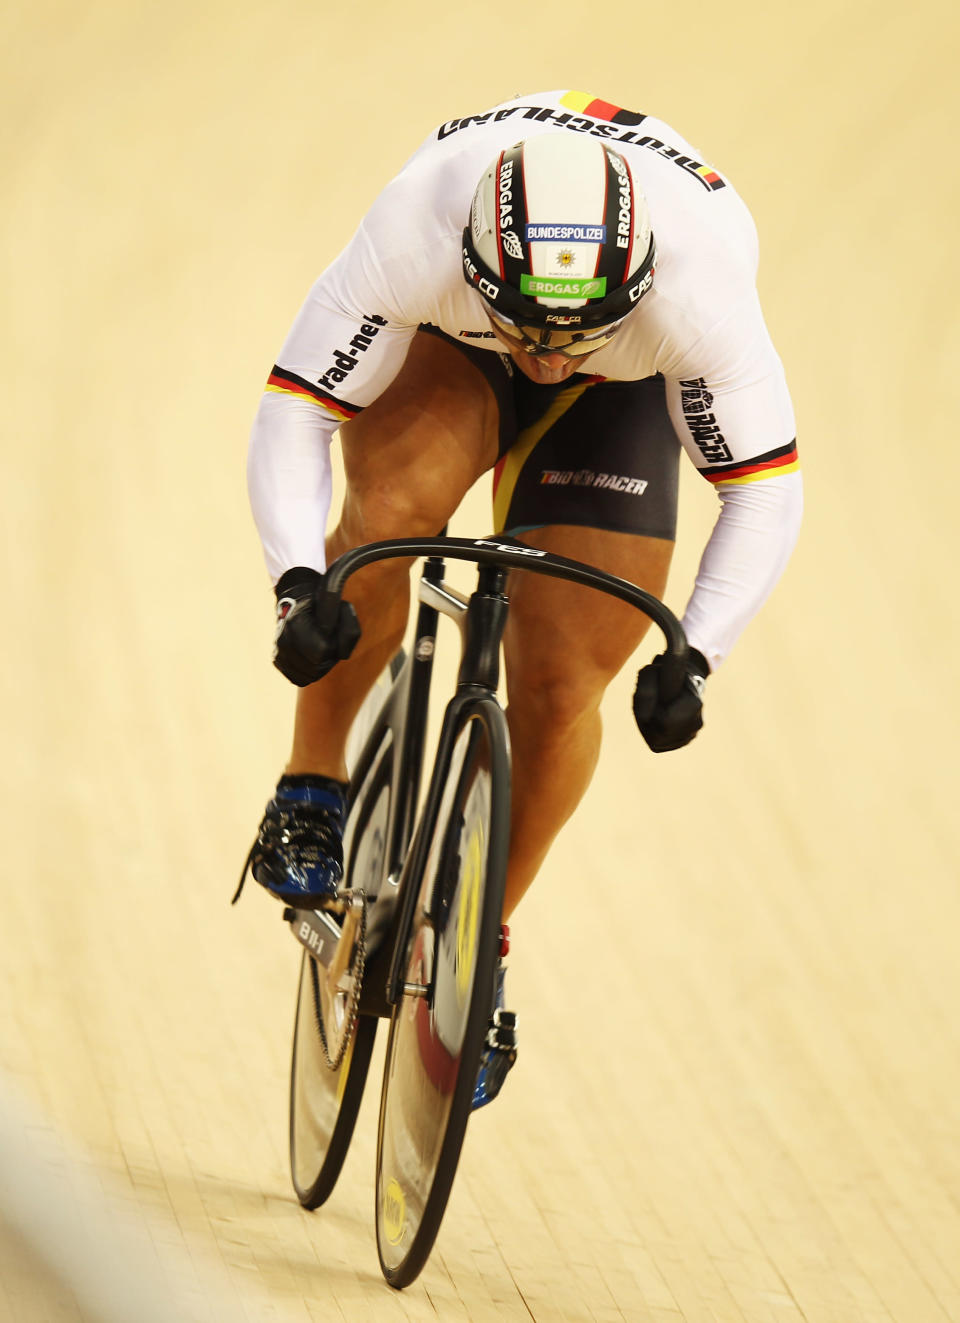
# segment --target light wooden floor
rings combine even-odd
[[[614,0],[586,24],[583,7],[323,5],[42,3],[7,20],[1,95],[5,202],[0,217],[4,289],[2,527],[5,613],[0,1069],[36,1113],[25,1131],[60,1250],[88,1234],[113,1280],[101,1214],[134,1235],[146,1296],[153,1273],[183,1303],[168,1318],[307,1320],[533,1320],[542,1323],[938,1323],[960,1319],[960,905],[957,817],[957,225],[955,8],[943,5],[698,3],[656,11]],[[588,800],[516,919],[510,994],[522,1016],[522,1058],[501,1100],[474,1122],[436,1253],[417,1285],[398,1296],[380,1282],[371,1225],[376,1089],[371,1088],[340,1188],[326,1210],[309,1216],[293,1201],[286,1168],[284,1107],[297,956],[266,896],[226,902],[288,740],[292,693],[269,668],[270,599],[243,487],[244,442],[263,379],[303,293],[386,179],[434,124],[527,88],[572,85],[671,120],[738,182],[761,228],[761,295],[797,401],[809,506],[802,545],[775,598],[710,688],[707,732],[684,754],[654,759],[631,727],[626,674],[609,695],[605,757]],[[23,1323],[101,1318],[47,1275],[13,1232],[0,1239],[0,1319]],[[681,609],[713,512],[712,495],[687,480],[671,603]],[[487,531],[486,492],[472,496],[458,531]]]

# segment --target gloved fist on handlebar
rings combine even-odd
[[[674,684],[668,684],[664,666],[665,653],[639,671],[633,702],[634,714],[639,729],[651,750],[657,753],[682,748],[693,739],[702,727],[702,698],[706,677],[710,674],[708,662],[697,649],[690,648],[686,669],[678,692]]]
[[[324,575],[313,569],[298,567],[286,571],[276,584],[277,618],[273,663],[284,676],[297,686],[304,687],[323,677],[339,661],[350,656],[360,636],[360,628],[353,606],[326,588]]]

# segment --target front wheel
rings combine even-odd
[[[383,1273],[392,1286],[405,1287],[419,1274],[433,1246],[452,1186],[470,1111],[488,1022],[493,1006],[509,825],[509,775],[502,712],[493,703],[470,710],[458,731],[421,882],[406,963],[404,994],[393,1012],[386,1056],[378,1138],[376,1216],[378,1250]]]

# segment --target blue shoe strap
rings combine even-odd
[[[276,799],[283,802],[309,804],[330,809],[342,814],[344,807],[345,795],[338,783],[326,778],[296,779],[284,777],[278,783],[275,794]]]

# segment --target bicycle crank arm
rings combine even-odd
[[[328,967],[326,976],[327,988],[331,995],[337,988],[341,978],[352,962],[354,949],[364,909],[363,895],[355,894],[350,897],[350,902],[343,919],[341,934]]]
[[[283,914],[298,941],[326,971],[326,980],[329,990],[334,990],[350,962],[364,905],[363,896],[355,895],[346,903],[342,926],[326,911],[287,908]]]

